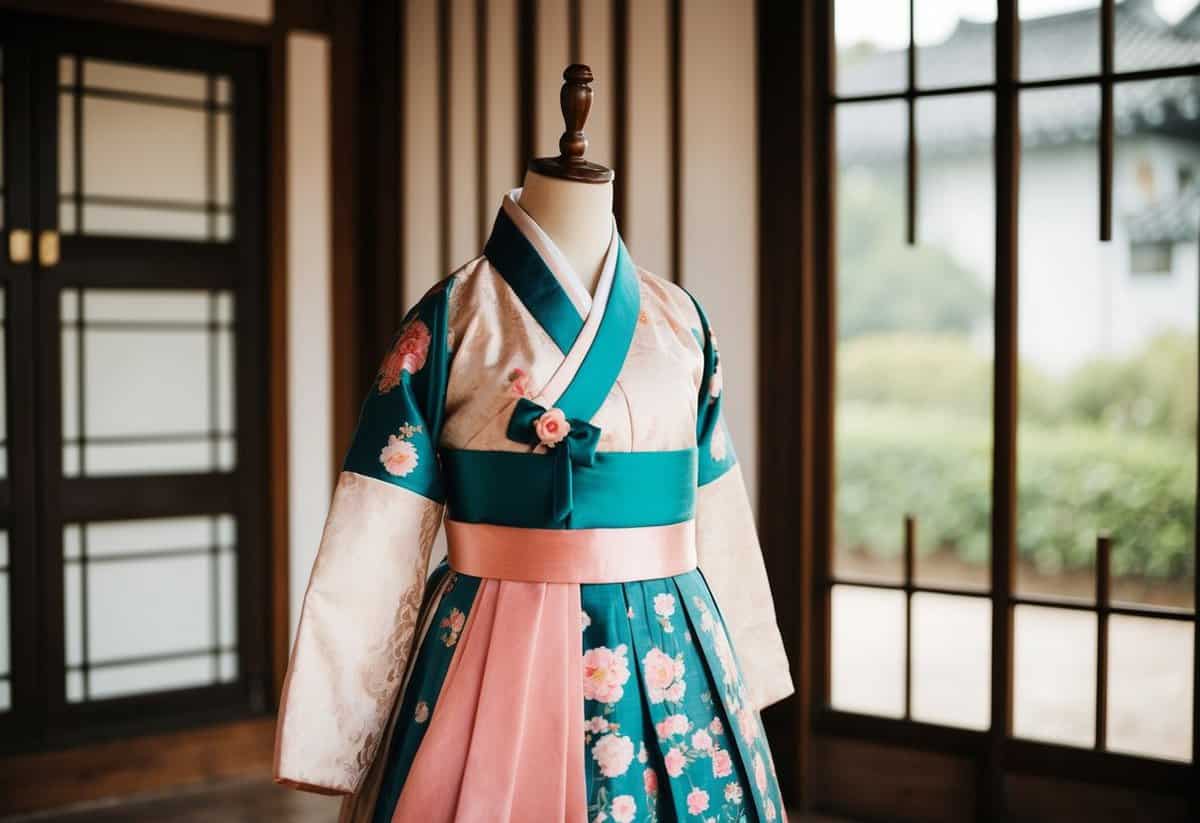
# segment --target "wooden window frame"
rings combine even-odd
[[[761,430],[781,433],[761,455],[760,527],[776,591],[799,591],[800,598],[783,598],[779,619],[793,656],[798,698],[766,713],[767,724],[795,742],[777,757],[790,776],[791,800],[803,808],[901,818],[1005,820],[1016,811],[1051,808],[1056,790],[1099,807],[1116,796],[1156,802],[1165,797],[1171,810],[1200,815],[1200,632],[1196,612],[1112,605],[1106,541],[1099,543],[1096,602],[1079,607],[1098,617],[1096,741],[1091,749],[1016,738],[1012,733],[1015,605],[1065,605],[1058,600],[1016,594],[1018,188],[1020,171],[1019,96],[1023,90],[1088,84],[1100,89],[1100,239],[1112,239],[1113,91],[1115,83],[1200,73],[1200,64],[1117,72],[1114,67],[1115,0],[1100,0],[1101,67],[1098,73],[1042,80],[1019,79],[1020,22],[1016,0],[998,0],[994,82],[923,90],[915,85],[916,46],[910,32],[907,86],[891,94],[837,95],[833,0],[804,4],[759,0],[760,162],[760,353],[762,374]],[[905,233],[915,242],[917,146],[913,113],[919,98],[972,92],[994,93],[995,265],[991,567],[990,589],[983,592],[914,584],[912,533],[906,538],[903,581],[895,584],[839,579],[833,574],[835,467],[834,406],[837,319],[835,107],[841,102],[900,101],[908,106]],[[838,710],[831,705],[831,590],[839,582],[903,592],[910,610],[913,593],[923,591],[989,598],[992,612],[990,728],[980,731]],[[1188,764],[1105,751],[1105,630],[1110,614],[1185,620],[1193,624],[1192,759]],[[840,783],[864,777],[842,768],[853,756],[872,760],[874,785],[862,802]],[[906,676],[911,684],[911,647],[906,650]]]

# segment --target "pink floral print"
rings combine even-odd
[[[623,687],[630,677],[627,655],[627,647],[622,644],[613,649],[602,646],[587,650],[583,656],[584,697],[605,704],[613,704],[620,700],[624,693]]]
[[[654,599],[654,610],[657,621],[665,633],[674,633],[674,628],[670,618],[675,612],[675,599],[673,595],[666,593],[658,593]]]
[[[631,738],[617,734],[611,733],[602,736],[593,744],[591,754],[603,775],[610,778],[617,777],[625,774],[633,760],[634,754]]]
[[[718,462],[722,462],[726,459],[728,452],[728,444],[727,435],[723,420],[719,420],[712,433],[710,438],[709,449],[712,459]]]
[[[631,795],[621,795],[613,798],[610,814],[616,823],[631,823],[634,819],[637,809],[636,802]]]
[[[652,796],[656,795],[658,791],[658,779],[657,774],[653,768],[647,767],[643,773],[643,781],[644,789],[646,794]]]
[[[380,453],[379,459],[385,470],[393,476],[404,477],[412,473],[417,467],[419,463],[419,456],[417,446],[411,440],[403,439],[395,435],[389,435],[387,443]]]
[[[688,810],[691,815],[700,815],[708,809],[709,803],[709,796],[707,792],[697,787],[691,790],[687,796],[687,804]]]
[[[542,445],[549,447],[554,447],[568,435],[570,428],[563,411],[557,408],[550,408],[535,420],[533,425],[535,434]]]
[[[450,613],[440,621],[440,626],[449,630],[441,637],[445,646],[450,647],[454,646],[457,642],[465,625],[466,617],[462,611],[456,608],[452,608]]]
[[[669,777],[676,778],[682,775],[686,762],[686,758],[682,752],[678,747],[671,747],[664,756],[664,764]]]
[[[405,326],[381,365],[378,376],[378,391],[383,395],[400,385],[402,373],[416,374],[425,364],[431,340],[431,334],[425,323],[419,319],[414,319]]]
[[[727,783],[724,789],[724,796],[727,802],[740,803],[743,797],[743,792],[739,784],[735,782]]]
[[[716,749],[712,755],[712,769],[714,778],[721,778],[728,777],[732,772],[732,759],[728,751],[723,749]]]
[[[685,684],[682,679],[684,674],[684,666],[681,653],[674,659],[658,648],[654,647],[648,651],[642,662],[646,679],[649,701],[656,704],[664,701],[679,702],[683,697],[685,690]]]
[[[511,393],[520,397],[531,397],[531,393],[529,387],[529,375],[523,369],[516,367],[511,370],[508,375],[509,389]]]

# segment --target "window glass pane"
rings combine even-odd
[[[1021,265],[1021,411],[1019,461],[1018,582],[1022,591],[1093,599],[1095,542],[1101,532],[1112,534],[1113,599],[1191,608],[1194,600],[1194,529],[1196,476],[1198,252],[1200,202],[1190,170],[1200,165],[1200,135],[1185,131],[1169,113],[1173,80],[1118,84],[1114,93],[1117,133],[1114,151],[1114,214],[1112,243],[1098,242],[1098,168],[1095,131],[1060,128],[1069,116],[1050,114],[1098,104],[1095,88],[1029,92],[1022,95]],[[1146,272],[1146,244],[1159,247],[1157,270]]]
[[[83,62],[83,82],[86,87],[92,88],[169,97],[200,102],[205,100],[207,95],[207,76],[200,73],[87,58]]]
[[[904,711],[905,602],[903,592],[841,585],[832,588],[832,673],[832,706],[841,710],[900,717]]]
[[[994,76],[994,49],[996,10],[995,0],[915,0],[914,34],[917,47],[917,85],[922,88],[944,87],[990,83]]]
[[[1020,0],[1020,72],[1023,79],[1032,80],[1071,76],[1097,74],[1100,69],[1100,0]]]
[[[1118,71],[1130,71],[1180,65],[1200,63],[1200,5],[1194,0],[1153,0],[1153,2],[1117,3],[1115,10],[1115,66]]]
[[[1109,623],[1108,722],[1107,727],[1108,746],[1111,750],[1186,761],[1191,759],[1193,656],[1193,624],[1181,621],[1154,620],[1113,615]]]
[[[916,592],[913,596],[912,662],[913,680],[912,715],[917,720],[986,730],[990,723],[990,686],[991,600],[984,598],[950,596]]]
[[[906,110],[903,103],[843,104],[838,107],[838,216],[837,535],[835,570],[839,576],[900,580],[905,515],[916,518],[917,577],[921,582],[986,589],[989,571],[994,196],[991,140],[993,103],[990,93],[919,100],[917,122],[921,158],[917,212],[918,245],[905,244],[905,172]]]
[[[212,660],[207,656],[195,656],[175,660],[116,665],[98,668],[90,672],[91,699],[112,698],[134,694],[206,685],[214,681]]]
[[[74,85],[74,58],[60,59],[61,87],[59,113],[60,230],[66,233],[151,237],[180,240],[225,242],[232,239],[233,177],[231,78],[137,65],[85,59],[83,92]]]
[[[198,291],[137,290],[68,290],[61,298],[63,385],[63,474],[146,474],[164,472],[229,470],[235,463],[233,330],[228,327],[233,295]]]
[[[1095,725],[1096,646],[1096,615],[1089,612],[1021,605],[1015,607],[1014,668],[1014,734],[1019,737],[1084,746],[1093,746]]]
[[[909,39],[909,18],[908,3],[895,2],[881,3],[876,0],[835,0],[835,36],[837,52],[837,92],[842,95],[877,93],[904,89],[907,84],[907,50]]]
[[[64,529],[64,609],[68,693],[71,700],[82,701],[132,693],[236,679],[237,666],[228,663],[237,654],[237,557],[234,518],[224,515],[68,524]]]

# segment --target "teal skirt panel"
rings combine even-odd
[[[584,682],[583,706],[587,820],[606,819],[621,823],[663,823],[713,819],[727,823],[767,823],[782,818],[782,804],[769,749],[757,711],[745,702],[745,689],[717,609],[701,573],[697,570],[673,577],[624,583],[580,585]],[[481,579],[448,571],[444,563],[433,573],[452,577],[423,638],[401,703],[373,823],[388,823],[436,702]]]
[[[565,527],[573,529],[643,527],[676,524],[694,518],[697,477],[697,451],[693,448],[673,451],[647,452],[597,452],[593,465],[572,465],[571,478],[573,505]],[[556,492],[555,454],[473,450],[444,449],[440,452],[447,493],[448,518],[458,521],[530,528],[564,528],[554,521],[551,502]]]

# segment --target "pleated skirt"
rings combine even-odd
[[[400,697],[373,815],[373,822],[527,821],[577,823],[652,821],[771,821],[786,820],[771,754],[757,710],[751,704],[719,610],[699,569],[668,578],[621,583],[561,584],[491,580],[459,574],[443,563],[430,576],[416,652]]]

